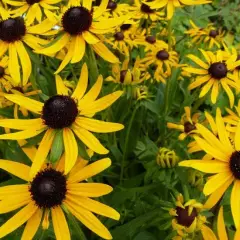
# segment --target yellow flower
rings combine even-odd
[[[149,97],[148,87],[146,86],[137,86],[137,87],[133,89],[133,97],[138,101],[149,98],[150,96]]]
[[[139,68],[140,60],[138,56],[137,59],[135,61],[133,68],[131,69],[129,65],[129,58],[126,58],[123,62],[121,67],[119,63],[115,64],[113,64],[112,69],[112,76],[107,77],[106,80],[107,81],[112,81],[112,82],[121,84],[126,85],[135,85],[140,83],[146,80],[147,75],[143,72],[141,72]]]
[[[175,10],[175,8],[180,7],[187,5],[188,6],[193,5],[197,5],[209,3],[213,2],[210,0],[155,0],[155,1],[148,3],[149,2],[145,3],[150,6],[153,9],[157,9],[165,7],[167,10],[167,18],[170,19],[172,18]]]
[[[137,19],[144,19],[148,20],[149,19],[154,22],[159,20],[162,19],[163,19],[163,13],[158,10],[151,9],[147,4],[147,3],[142,0],[134,0],[133,11],[132,18]]]
[[[162,147],[164,148],[159,148],[158,155],[157,153],[157,158],[156,160],[158,165],[162,168],[171,168],[175,167],[179,160],[179,158],[173,150],[169,150],[169,149]]]
[[[178,236],[177,236],[172,239],[180,240],[187,239],[191,239],[192,234],[196,232],[201,231],[202,235],[204,235],[207,231],[211,231],[209,227],[205,225],[207,221],[205,216],[201,215],[201,212],[203,208],[203,205],[195,200],[196,199],[191,199],[186,202],[185,202],[183,197],[181,193],[177,197],[175,204],[177,206],[174,208],[170,209],[169,214],[174,217],[172,220],[172,228],[177,231]]]
[[[111,18],[111,20],[102,17],[103,12],[105,11],[107,6],[108,0],[102,0],[100,6],[93,9],[92,4],[92,0],[83,0],[83,4],[75,5],[68,4],[69,8],[62,13],[61,23],[58,24],[61,26],[57,32],[58,32],[57,36],[48,45],[43,48],[39,48],[37,52],[45,55],[58,53],[62,48],[67,48],[67,53],[55,74],[59,73],[68,63],[76,63],[80,61],[83,57],[85,53],[86,47],[86,43],[99,55],[104,59],[109,62],[114,63],[118,62],[118,58],[108,49],[100,39],[97,35],[102,35],[107,33],[112,32],[113,28],[119,26],[123,22],[126,17]]]
[[[26,84],[31,73],[32,67],[31,61],[27,52],[25,48],[25,44],[29,46],[34,49],[40,47],[40,44],[45,44],[48,42],[33,35],[36,34],[41,34],[52,25],[48,20],[43,21],[41,25],[29,26],[22,17],[17,17],[13,18],[9,18],[0,22],[0,58],[7,52],[9,56],[8,67],[10,75],[16,86],[20,84],[23,86]],[[20,64],[21,65],[21,72],[20,70]],[[21,73],[22,71],[22,79],[21,77]]]
[[[209,46],[208,46],[210,49],[215,46],[219,48],[223,45],[223,42],[225,33],[223,30],[215,28],[213,25],[214,24],[208,24],[206,28],[201,28],[196,25],[191,19],[190,21],[191,26],[192,24],[192,29],[187,30],[185,33],[190,35],[191,38],[192,36],[192,43],[200,44],[201,43],[209,43]]]
[[[235,134],[235,133],[237,129],[238,124],[240,120],[240,99],[238,102],[238,105],[234,106],[235,111],[232,110],[228,108],[226,108],[226,110],[229,115],[225,116],[224,119],[224,120],[227,124],[226,129],[230,132],[234,134]]]
[[[48,229],[50,214],[52,220],[54,232],[57,240],[63,239],[70,240],[71,238],[67,221],[65,215],[72,214],[89,229],[97,234],[102,238],[107,239],[113,239],[107,228],[103,225],[93,213],[114,219],[119,221],[120,215],[114,209],[91,198],[103,196],[114,190],[109,185],[98,183],[88,183],[86,179],[96,175],[106,169],[111,165],[111,160],[107,158],[100,160],[88,165],[88,162],[79,158],[73,170],[67,176],[63,172],[64,160],[69,161],[69,159],[62,157],[57,166],[47,165],[34,174],[33,178],[29,178],[30,167],[22,163],[5,160],[0,160],[0,168],[21,179],[27,182],[22,184],[5,186],[0,188],[0,214],[7,213],[22,208],[8,220],[0,226],[0,238],[2,238],[26,223],[21,239],[25,240],[33,238],[41,224],[44,229]],[[25,148],[24,150],[28,156],[32,156],[36,151],[34,148],[30,149]]]
[[[224,58],[224,54],[220,49],[215,54],[210,51],[201,50],[203,56],[205,60],[203,61],[199,58],[191,54],[187,56],[196,64],[198,65],[198,68],[192,67],[186,67],[182,69],[185,71],[197,75],[196,80],[189,85],[189,91],[203,85],[202,89],[199,96],[200,98],[206,95],[212,87],[211,94],[211,100],[214,105],[217,100],[221,86],[227,94],[230,102],[230,106],[233,107],[234,103],[234,95],[230,87],[235,89],[239,89],[239,87],[234,80],[234,76],[233,76],[232,72],[236,67],[240,66],[240,61],[237,61],[237,55],[233,55],[227,59]]]
[[[29,25],[33,23],[35,19],[40,23],[42,20],[47,18],[50,20],[56,21],[56,17],[52,11],[56,11],[58,8],[57,6],[53,6],[53,5],[61,2],[61,0],[14,0],[16,1],[8,0],[4,0],[2,1],[14,8],[10,10],[12,17],[16,17],[25,15],[26,13],[26,21]]]
[[[179,136],[179,140],[184,140],[188,135],[193,136],[196,132],[196,123],[198,123],[200,114],[198,113],[193,114],[193,116],[191,116],[191,111],[190,107],[184,107],[184,110],[186,112],[182,115],[180,123],[178,124],[168,122],[167,125],[167,127],[172,129],[176,129],[182,132]]]
[[[105,154],[109,152],[91,132],[104,133],[112,132],[121,130],[124,126],[121,124],[96,120],[91,118],[97,113],[107,108],[111,105],[122,95],[122,91],[117,91],[96,100],[101,90],[103,80],[101,75],[91,89],[85,94],[88,84],[88,70],[86,65],[84,63],[78,83],[75,90],[70,97],[68,94],[68,90],[63,83],[62,79],[57,74],[56,79],[57,95],[51,97],[44,103],[20,95],[12,94],[6,94],[5,97],[9,100],[40,116],[39,118],[31,119],[8,119],[0,120],[0,126],[7,127],[22,131],[0,135],[0,139],[9,139],[14,140],[27,139],[35,136],[43,132],[45,132],[44,136],[40,144],[31,169],[31,176],[34,176],[44,163],[45,160],[51,148],[55,136],[58,131],[62,134],[65,151],[66,159],[68,159],[65,164],[65,175],[69,172],[76,162],[78,154],[78,147],[75,135],[90,149],[100,154]]]
[[[172,69],[172,68],[177,66],[178,64],[178,56],[177,52],[173,51],[169,51],[169,50],[163,47],[161,48],[152,48],[141,61],[141,63],[145,65],[145,67],[149,67],[150,65],[154,66],[154,70],[155,70],[154,74],[154,78],[157,79],[157,78],[164,83],[166,83],[165,77],[167,79],[170,75],[171,77]],[[163,76],[165,76],[159,79],[158,75]]]
[[[240,181],[240,156],[239,152],[240,148],[240,135],[240,123],[238,126],[234,137],[231,142],[223,119],[221,115],[220,109],[217,109],[216,121],[217,129],[217,136],[212,133],[209,129],[200,124],[196,124],[199,136],[194,136],[197,143],[203,150],[211,156],[213,160],[187,160],[179,163],[180,166],[191,167],[193,168],[209,174],[213,174],[206,183],[204,187],[203,192],[206,196],[210,196],[205,204],[205,208],[212,208],[220,199],[228,188],[233,182],[233,187],[231,195],[231,208],[234,221],[237,227],[240,223],[240,214],[239,210],[240,206],[240,197],[239,193]]]

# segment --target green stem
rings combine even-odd
[[[45,229],[42,229],[41,234],[39,238],[39,240],[43,240],[44,239],[45,231],[46,233]]]
[[[170,52],[172,45],[171,35],[172,33],[172,19],[170,19],[168,23],[168,48],[170,49],[168,49]]]
[[[123,180],[124,168],[125,161],[127,156],[128,146],[129,139],[130,135],[130,132],[132,127],[133,121],[135,117],[137,110],[139,106],[139,105],[136,104],[134,109],[127,129],[125,141],[123,155],[121,165],[120,181],[120,185],[122,185]]]
[[[68,218],[71,223],[75,229],[79,237],[79,239],[83,240],[87,240],[87,239],[81,228],[75,218],[71,213],[68,213]]]
[[[93,50],[90,46],[86,47],[88,48],[88,57],[87,61],[90,74],[89,76],[91,83],[92,86],[93,84],[93,82],[94,84],[97,78],[98,78],[99,74],[96,58],[95,54]]]

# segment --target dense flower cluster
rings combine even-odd
[[[226,229],[234,230],[234,240],[240,240],[240,56],[239,37],[235,39],[227,29],[218,22],[206,17],[205,21],[201,21],[203,15],[216,16],[203,13],[191,20],[199,12],[216,7],[211,0],[138,0],[129,1],[99,0],[1,0],[0,5],[0,128],[0,169],[9,173],[5,179],[0,178],[0,214],[16,212],[1,219],[0,238],[11,236],[20,227],[24,228],[20,239],[27,240],[55,234],[56,240],[81,239],[97,239],[89,230],[104,239],[128,239],[148,238],[145,229],[153,229],[157,234],[157,239],[187,240],[191,239],[216,240],[226,240],[230,238]],[[233,221],[229,218],[225,228],[222,205],[229,205]],[[113,205],[124,217],[119,223],[104,220],[98,216],[119,220],[121,215],[107,204]],[[104,197],[114,189],[109,185],[116,186],[116,195]],[[217,229],[212,226],[216,216]],[[138,235],[134,235],[141,227],[143,231]],[[100,161],[98,155],[106,155]]]

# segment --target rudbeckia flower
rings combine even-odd
[[[220,48],[223,44],[224,37],[225,33],[225,31],[218,29],[213,26],[213,24],[207,24],[209,25],[205,28],[202,28],[198,27],[191,19],[190,24],[191,24],[193,28],[186,31],[185,33],[190,35],[191,38],[192,36],[192,43],[194,43],[198,44],[203,43],[207,44],[208,42],[208,46],[210,49],[215,46],[218,48]]]
[[[137,19],[149,19],[154,22],[159,20],[162,19],[163,19],[163,13],[158,10],[151,9],[143,0],[134,0],[134,3],[132,13],[133,13],[132,18]]]
[[[84,56],[86,47],[86,43],[99,55],[104,59],[109,62],[114,63],[118,62],[118,58],[105,46],[98,36],[108,33],[112,32],[113,28],[119,26],[123,21],[126,17],[111,18],[111,20],[102,17],[103,12],[105,11],[107,6],[108,0],[103,0],[100,6],[93,8],[92,5],[92,0],[83,0],[83,4],[75,5],[68,4],[69,8],[62,13],[62,21],[61,21],[57,36],[52,40],[52,42],[43,48],[39,49],[37,52],[41,54],[46,54],[46,55],[58,53],[63,47],[67,48],[67,52],[65,57],[59,67],[55,73],[59,73],[68,63],[76,63],[80,61]]]
[[[33,137],[43,132],[45,132],[44,136],[39,146],[38,151],[34,159],[30,172],[32,177],[38,172],[45,160],[51,148],[55,135],[59,131],[61,131],[65,150],[66,159],[68,159],[65,163],[65,175],[69,172],[76,162],[78,154],[78,145],[75,136],[81,140],[86,146],[95,152],[101,154],[106,154],[109,152],[91,132],[102,133],[112,132],[121,130],[124,126],[121,124],[96,120],[91,118],[97,113],[107,108],[111,105],[122,95],[122,91],[117,91],[96,100],[100,92],[103,80],[101,75],[91,89],[85,94],[88,84],[88,70],[86,65],[84,63],[77,86],[71,96],[68,95],[68,90],[64,85],[62,79],[57,75],[56,77],[57,95],[51,97],[44,103],[35,100],[24,96],[13,94],[6,94],[5,97],[9,100],[40,116],[40,117],[33,119],[8,119],[0,120],[0,126],[20,130],[22,130],[18,132],[0,135],[0,139],[9,139],[13,140],[26,139]]]
[[[3,85],[3,89],[6,89],[4,90],[9,91],[11,88],[11,83],[13,83],[13,81],[10,75],[8,68],[8,58],[9,57],[5,56],[1,59],[0,64],[0,83],[2,87]]]
[[[52,11],[56,11],[58,8],[57,6],[53,6],[53,5],[61,2],[61,0],[14,0],[16,1],[8,0],[3,0],[3,2],[4,2],[12,7],[11,12],[12,17],[16,17],[25,15],[26,13],[26,21],[29,25],[33,23],[35,19],[40,23],[42,20],[47,18],[50,20],[56,21],[56,17]]]
[[[239,227],[240,221],[240,211],[239,213],[240,203],[239,191],[240,185],[240,152],[239,154],[240,146],[240,124],[238,124],[234,139],[229,140],[229,134],[226,129],[223,118],[222,118],[220,109],[217,109],[216,118],[217,131],[218,135],[214,135],[209,129],[205,127],[201,124],[196,124],[199,136],[193,136],[199,146],[203,149],[202,150],[212,156],[212,160],[186,160],[179,163],[180,166],[189,167],[193,168],[205,173],[211,174],[211,176],[206,183],[203,190],[204,195],[209,196],[207,201],[204,206],[206,208],[212,208],[221,198],[233,182],[230,204],[231,202],[231,209],[235,225]]]
[[[139,68],[140,60],[139,58],[136,59],[132,68],[129,65],[129,58],[126,58],[123,62],[121,67],[119,63],[115,64],[113,64],[112,69],[112,76],[107,77],[106,80],[107,81],[112,81],[112,82],[121,84],[126,85],[135,85],[140,83],[146,80],[146,74],[141,72]]]
[[[195,125],[199,122],[200,113],[196,113],[191,116],[191,111],[190,107],[184,107],[184,109],[185,113],[182,115],[181,120],[179,124],[168,122],[167,125],[168,128],[173,129],[179,130],[182,132],[179,136],[179,140],[183,140],[188,136],[192,136],[196,133],[196,129]]]
[[[111,165],[111,160],[107,158],[100,160],[88,165],[88,162],[80,158],[72,171],[67,176],[63,172],[63,162],[70,160],[63,157],[56,166],[48,165],[39,170],[32,178],[29,179],[30,167],[22,163],[5,160],[0,160],[0,168],[21,179],[27,182],[22,184],[5,186],[0,188],[0,213],[2,214],[11,212],[15,210],[20,209],[12,217],[0,226],[0,238],[2,238],[26,223],[21,240],[33,239],[41,224],[43,229],[47,229],[49,225],[49,217],[51,216],[54,232],[57,240],[70,240],[71,238],[66,215],[72,214],[84,225],[102,238],[107,239],[113,239],[107,228],[102,224],[94,214],[100,215],[114,219],[118,221],[120,217],[119,213],[112,208],[91,198],[100,197],[109,193],[113,190],[109,185],[98,183],[88,183],[86,179],[96,175],[106,169]],[[27,149],[24,150],[30,153]]]
[[[49,24],[48,20],[44,21],[41,25],[28,26],[25,21],[22,17],[17,17],[13,18],[9,18],[0,22],[0,58],[7,52],[9,56],[8,67],[10,75],[16,86],[21,83],[22,86],[26,84],[28,80],[31,73],[32,67],[31,61],[29,56],[25,48],[25,44],[32,48],[39,48],[41,43],[46,45],[47,41],[39,38],[33,34],[40,34],[46,31],[45,27],[49,28]],[[21,72],[20,70],[20,64],[21,65]],[[21,77],[21,73],[22,71],[22,79]]]
[[[198,65],[198,68],[192,67],[187,67],[183,68],[183,70],[196,75],[201,75],[197,76],[196,80],[189,85],[188,89],[191,90],[203,85],[202,89],[199,96],[200,98],[206,95],[212,87],[211,94],[211,100],[214,105],[217,100],[221,86],[227,94],[230,102],[230,106],[233,107],[234,103],[234,95],[231,88],[235,89],[239,89],[239,87],[234,80],[233,71],[236,67],[240,66],[240,61],[236,61],[238,56],[233,55],[226,60],[222,51],[218,50],[215,54],[209,51],[201,50],[202,54],[204,57],[204,61],[197,57],[191,54],[187,56],[196,64]]]
[[[176,236],[172,238],[173,240],[194,239],[194,234],[196,234],[199,232],[203,235],[204,235],[210,231],[212,230],[206,225],[207,221],[206,217],[202,214],[201,213],[203,209],[203,204],[202,204],[195,199],[189,199],[186,203],[182,194],[177,194],[176,199],[175,205],[173,208],[169,209],[169,214],[173,217],[172,222],[172,228],[177,232],[177,236]]]
[[[218,238],[210,228],[203,236],[204,240],[209,240],[207,239],[216,240],[230,240],[230,238],[228,238],[228,235],[226,230],[226,226],[224,221],[223,210],[223,206],[221,206],[218,214],[217,223],[217,232]],[[240,239],[240,228],[237,228],[237,231],[235,232],[234,239],[232,240],[236,240]]]
[[[173,51],[171,51],[163,47],[159,48],[152,48],[146,55],[142,60],[141,58],[141,63],[145,65],[145,67],[148,67],[153,64],[155,72],[154,73],[154,78],[157,78],[157,75],[164,75],[165,78],[171,76],[172,71],[172,67],[174,67],[178,65],[178,56],[177,52]],[[161,80],[164,83],[166,83],[166,81],[163,77]]]
[[[167,8],[167,18],[170,19],[172,18],[175,10],[175,8],[180,7],[194,5],[198,5],[203,4],[210,3],[213,1],[209,0],[155,0],[155,1],[148,3],[149,2],[145,3],[151,7],[151,9],[157,9],[165,7]]]

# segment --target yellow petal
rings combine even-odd
[[[64,172],[66,176],[75,164],[77,159],[78,153],[78,146],[74,135],[72,131],[68,128],[64,128],[63,131],[63,137],[65,152],[65,168]]]
[[[5,198],[7,198],[11,196],[15,196],[27,193],[29,189],[29,186],[26,184],[21,184],[17,185],[12,185],[1,187],[0,188],[0,200],[1,200]]]
[[[22,225],[31,218],[32,215],[36,212],[38,208],[33,201],[27,205],[27,206],[22,209],[6,222],[0,227],[0,238],[1,238],[12,232]]]
[[[123,91],[116,91],[101,98],[91,103],[81,107],[81,115],[87,115],[91,114],[96,113],[105,109],[112,105],[123,93]]]
[[[21,80],[20,75],[20,69],[18,59],[16,47],[15,47],[13,43],[9,44],[9,64],[8,66],[9,72],[13,80],[16,85],[20,84]]]
[[[109,158],[105,158],[97,161],[93,163],[88,165],[81,169],[73,175],[69,175],[68,182],[70,183],[79,182],[96,175],[101,172],[108,168],[111,164],[111,160]]]
[[[232,191],[231,196],[231,208],[233,219],[236,227],[237,226],[240,224],[240,182],[239,180],[235,180]]]
[[[3,127],[20,130],[26,130],[30,128],[39,129],[41,129],[43,126],[43,120],[40,118],[36,118],[38,119],[0,119],[0,126]],[[40,127],[37,127],[38,126]]]
[[[80,35],[76,37],[75,45],[74,50],[75,48],[74,52],[71,62],[72,63],[76,63],[80,61],[83,57],[85,53],[85,49],[86,45],[84,40],[81,35]]]
[[[206,240],[217,240],[217,239],[215,235],[211,229],[205,225],[202,225],[201,230],[202,236],[203,234],[203,239]]]
[[[5,160],[0,160],[0,169],[2,169],[26,181],[29,181],[29,177],[30,167],[24,164],[16,162]]]
[[[109,152],[100,142],[92,133],[84,129],[79,127],[75,124],[74,126],[73,124],[73,130],[74,132],[81,141],[89,148],[95,152],[101,154],[107,154]]]
[[[93,132],[102,133],[106,133],[118,131],[123,129],[125,127],[121,124],[101,121],[89,118],[82,117],[78,117],[77,119],[76,117],[75,123],[81,127],[89,131]]]
[[[62,207],[57,206],[57,207],[51,209],[53,225],[55,234],[57,240],[69,240],[71,239],[69,230],[67,222],[64,214],[61,208]]]
[[[178,166],[191,167],[200,171],[207,173],[216,173],[225,172],[229,170],[229,164],[225,162],[214,160],[215,161],[211,160],[185,160],[187,161],[180,162]]]
[[[74,98],[78,100],[80,100],[83,96],[86,91],[88,84],[88,70],[87,65],[85,62],[82,67],[81,72],[78,83],[72,95],[72,98]]]
[[[58,75],[55,76],[56,82],[57,94],[62,95],[68,96],[68,90],[67,88],[64,84],[61,77]]]
[[[47,156],[51,148],[52,143],[55,135],[53,130],[52,129],[48,129],[45,134],[40,144],[37,152],[32,164],[30,172],[30,178],[32,179],[38,172],[41,168],[46,159]]]
[[[226,182],[230,179],[232,178],[232,173],[230,171],[226,172],[219,173],[210,178],[207,182],[204,187],[203,192],[205,195],[209,195],[219,188]]]
[[[89,197],[99,197],[110,193],[114,189],[110,186],[105,184],[99,183],[73,183],[67,185],[68,191],[69,194],[78,196]]]
[[[119,220],[120,218],[120,214],[114,209],[106,205],[99,202],[86,197],[76,196],[71,195],[67,195],[67,200],[68,200],[77,206],[80,206],[90,211],[103,216],[114,219],[115,220]]]
[[[38,101],[25,97],[21,95],[11,94],[5,94],[4,97],[13,102],[28,110],[38,114],[41,114],[42,110],[44,104]]]
[[[84,208],[75,204],[71,202],[66,200],[65,203],[68,210],[80,221],[88,228],[92,231],[94,232],[101,237],[105,239],[112,239],[112,237],[110,233],[104,225],[89,211]]]
[[[223,212],[223,207],[221,206],[219,211],[217,223],[217,227],[219,240],[228,240],[228,236],[227,235],[224,221]]]

